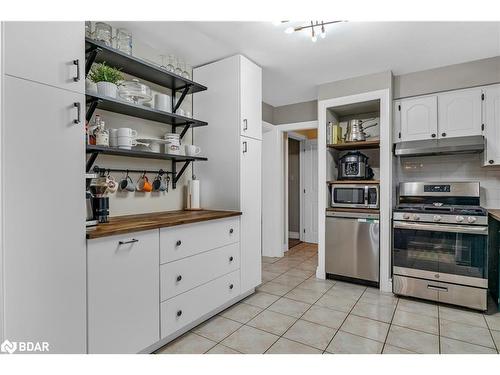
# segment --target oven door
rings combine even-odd
[[[488,230],[486,226],[469,226],[416,223],[394,221],[394,232],[393,257],[394,273],[416,277],[431,278],[437,280],[455,283],[462,283],[467,285],[482,286],[485,281],[477,279],[486,279],[487,265],[487,236]]]
[[[332,185],[332,189],[331,204],[332,207],[367,207],[368,203],[367,200],[366,186],[362,185]]]

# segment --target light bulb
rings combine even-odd
[[[290,34],[294,32],[294,28],[293,27],[289,27],[285,29],[285,33],[288,34]]]
[[[312,42],[316,42],[317,41],[317,37],[314,33],[311,38]]]
[[[320,36],[322,39],[326,38],[326,31],[324,26],[322,23]]]

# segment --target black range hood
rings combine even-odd
[[[401,142],[396,144],[394,150],[394,154],[401,157],[412,156],[444,155],[480,153],[484,151],[484,137],[480,135],[478,136],[472,136],[425,140]]]

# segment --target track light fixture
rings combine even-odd
[[[291,26],[288,27],[283,31],[287,34],[291,34],[295,32],[310,29],[311,31],[311,41],[315,43],[318,39],[318,32],[321,39],[326,39],[326,32],[325,25],[334,24],[334,23],[347,22],[345,21],[338,20],[336,21],[330,21],[326,22],[322,21],[310,21],[310,25],[298,26],[295,27]],[[277,25],[284,24],[290,21],[280,21],[278,22],[273,22],[273,24]]]

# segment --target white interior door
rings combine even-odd
[[[305,229],[304,236],[305,242],[314,243],[318,243],[318,149],[317,140],[306,140],[304,143],[305,148],[304,157],[304,163],[301,167],[304,180],[303,203],[304,231]]]

